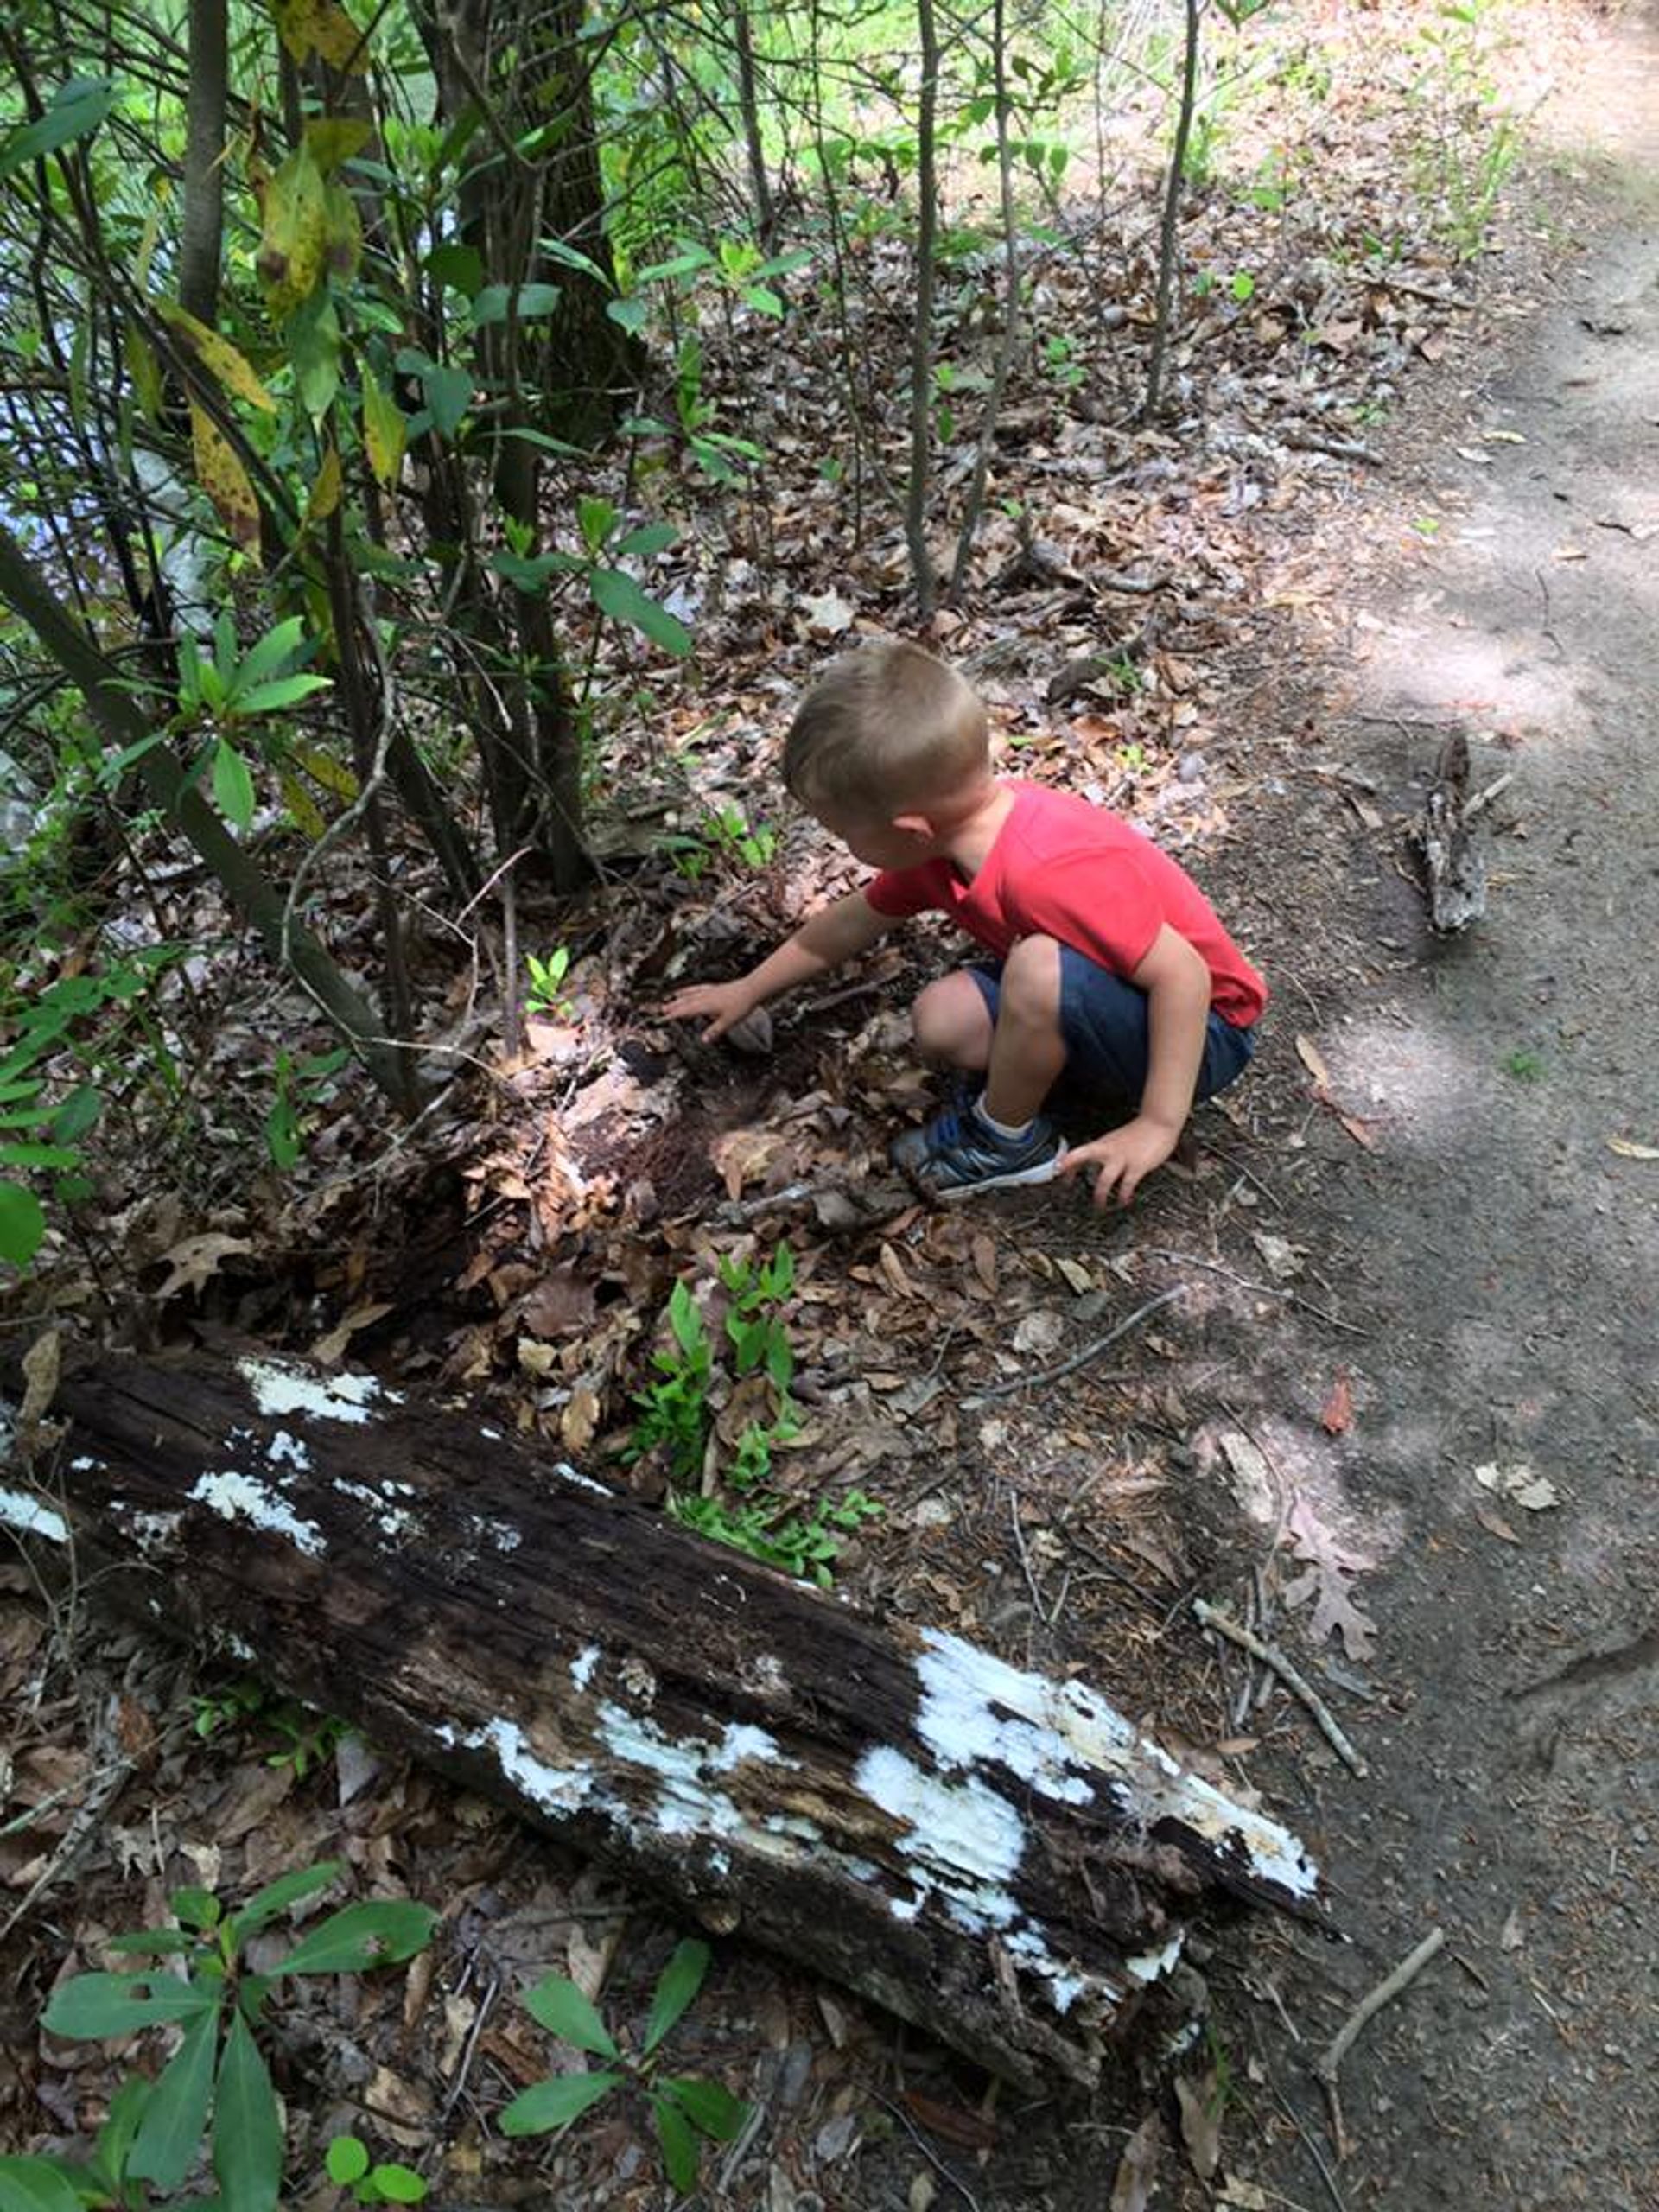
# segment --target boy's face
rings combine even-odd
[[[904,868],[934,856],[938,845],[925,822],[909,817],[896,820],[821,805],[811,810],[816,819],[860,861],[878,868]]]

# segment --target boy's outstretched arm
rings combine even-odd
[[[897,918],[878,914],[860,890],[818,911],[747,975],[727,982],[691,986],[679,991],[665,1003],[664,1012],[671,1018],[709,1018],[702,1034],[705,1041],[715,1040],[761,1003],[819,976],[872,945]]]
[[[1165,1162],[1174,1150],[1191,1109],[1204,1056],[1212,986],[1209,966],[1194,947],[1166,923],[1142,962],[1127,979],[1148,998],[1149,1046],[1147,1077],[1136,1119],[1098,1140],[1066,1151],[1060,1173],[1068,1176],[1090,1163],[1099,1168],[1094,1195],[1096,1205],[1105,1205],[1115,1192],[1126,1205],[1144,1178]]]

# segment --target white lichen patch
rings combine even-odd
[[[552,1471],[570,1484],[597,1494],[607,1499],[613,1499],[615,1495],[602,1484],[580,1472],[566,1462],[553,1463]]]
[[[1011,1926],[1020,1916],[1006,1885],[1016,1873],[1024,1851],[1025,1822],[1016,1806],[976,1776],[954,1781],[930,1773],[892,1746],[875,1746],[861,1756],[853,1777],[858,1788],[908,1831],[897,1840],[912,1879],[919,1891],[938,1891],[959,1924],[973,1933]]]
[[[178,1512],[164,1510],[135,1511],[127,1524],[140,1552],[147,1554],[168,1548],[176,1537],[182,1516]]]
[[[471,1516],[471,1533],[475,1542],[486,1543],[499,1553],[510,1553],[518,1549],[524,1541],[522,1530],[513,1524],[500,1519]]]
[[[1185,1938],[1185,1929],[1179,1929],[1160,1948],[1127,1958],[1124,1962],[1127,1972],[1142,1984],[1150,1984],[1163,1978],[1179,1961]]]
[[[982,1762],[999,1762],[1042,1796],[1085,1804],[1103,1789],[1149,1827],[1167,1817],[1211,1841],[1241,1850],[1256,1877],[1299,1896],[1313,1897],[1318,1875],[1297,1840],[1277,1823],[1241,1807],[1210,1785],[1183,1770],[1160,1747],[1142,1736],[1099,1694],[1072,1681],[1061,1683],[1014,1668],[957,1637],[925,1630],[917,1669],[921,1689],[917,1732],[947,1770],[965,1772]]]
[[[19,1534],[37,1536],[52,1542],[67,1544],[70,1532],[62,1515],[29,1494],[0,1487],[0,1523]]]
[[[386,1494],[396,1489],[407,1490],[408,1486],[383,1484],[380,1489],[337,1478],[332,1486],[337,1493],[364,1505],[375,1523],[388,1538],[397,1541],[419,1533],[421,1524],[416,1516],[405,1508],[386,1504]]]
[[[300,1413],[315,1419],[360,1425],[369,1422],[378,1403],[401,1404],[401,1395],[387,1389],[372,1376],[347,1373],[327,1376],[267,1358],[245,1357],[237,1363],[261,1414],[270,1419]]]
[[[76,1472],[89,1472],[100,1470],[104,1464],[94,1457],[82,1456],[73,1459],[70,1464],[71,1471]]]
[[[267,1458],[273,1465],[289,1465],[302,1472],[308,1471],[311,1465],[310,1455],[304,1443],[284,1431],[279,1430],[267,1446]]]
[[[710,1762],[716,1771],[728,1770],[747,1759],[759,1759],[778,1765],[798,1766],[798,1762],[785,1759],[775,1739],[764,1731],[751,1726],[728,1723]]]
[[[283,1537],[300,1552],[319,1557],[327,1549],[322,1532],[315,1523],[301,1519],[278,1494],[238,1471],[202,1474],[188,1496],[226,1520],[244,1520],[262,1531]]]
[[[586,1691],[602,1656],[600,1647],[591,1644],[583,1648],[570,1662],[571,1679],[579,1691]]]
[[[449,1724],[440,1724],[434,1732],[440,1742],[454,1748],[482,1751],[494,1758],[502,1776],[543,1810],[553,1815],[568,1815],[584,1809],[596,1793],[598,1779],[591,1769],[557,1767],[534,1753],[518,1723],[499,1717],[474,1730],[460,1731]]]

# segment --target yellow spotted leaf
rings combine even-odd
[[[276,402],[243,354],[219,333],[208,327],[175,302],[158,302],[157,312],[173,332],[183,351],[228,392],[265,411],[276,411]]]
[[[377,480],[389,489],[395,484],[398,474],[405,445],[406,419],[391,397],[382,390],[365,364],[362,371],[364,435],[371,467]]]
[[[317,785],[349,804],[356,799],[359,787],[356,778],[349,768],[321,748],[308,743],[290,743],[287,749],[290,758]]]
[[[297,147],[268,180],[263,198],[264,232],[257,264],[273,315],[283,319],[312,294],[322,275],[327,242],[327,213],[324,181],[308,146]]]
[[[236,453],[208,415],[196,402],[190,402],[194,454],[197,479],[233,542],[257,565],[261,558],[259,514],[251,482]]]
[[[321,173],[326,178],[344,162],[362,150],[373,137],[373,125],[359,118],[330,116],[313,118],[303,124],[302,137]]]
[[[336,68],[361,73],[368,67],[369,56],[364,35],[335,0],[272,0],[272,13],[283,44],[296,62],[303,62],[314,50]]]
[[[313,486],[303,519],[306,525],[324,520],[339,507],[342,487],[342,470],[338,449],[329,447]]]
[[[284,802],[296,823],[305,835],[315,841],[320,841],[326,834],[327,823],[320,810],[296,778],[284,772],[279,775],[279,785]]]

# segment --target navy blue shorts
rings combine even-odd
[[[1138,1106],[1145,1090],[1149,1055],[1148,996],[1070,946],[1061,945],[1061,1030],[1067,1053],[1066,1079]],[[1205,1100],[1230,1085],[1247,1067],[1255,1050],[1255,1027],[1237,1027],[1211,1009],[1195,1098]],[[1000,998],[1000,963],[972,965],[965,971],[977,985],[995,1024]]]

